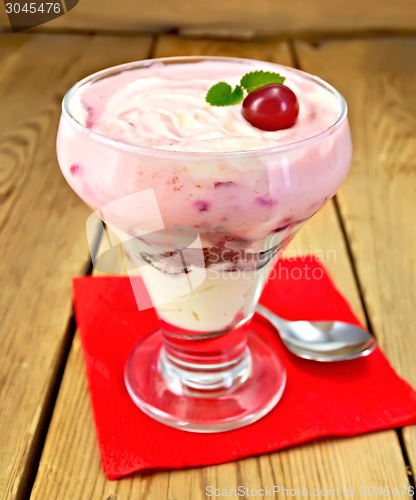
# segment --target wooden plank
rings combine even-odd
[[[263,42],[243,41],[245,40],[233,41],[217,41],[202,38],[198,39],[193,39],[167,35],[159,37],[155,49],[155,57],[168,57],[173,55],[182,56],[192,55],[223,56],[234,57],[261,58],[267,61],[277,61],[282,64],[290,65],[291,61],[290,51],[286,44],[278,41]]]
[[[132,498],[184,499],[201,500],[206,498],[206,487],[210,485],[216,488],[233,488],[244,485],[254,488],[277,485],[308,488],[343,488],[370,484],[396,485],[408,483],[402,454],[395,431],[390,431],[363,436],[357,438],[322,442],[238,462],[183,471],[159,472],[140,474],[118,481],[108,482],[100,468],[98,451],[88,399],[79,341],[76,337],[69,359],[41,459],[39,471],[32,494],[32,499],[50,499],[109,498],[121,500]],[[338,286],[351,302],[358,315],[363,319],[363,314],[346,249],[333,205],[329,204],[304,227],[291,246],[292,251],[299,252],[315,251],[327,257],[324,261],[332,274]],[[156,55],[160,56],[188,54],[217,54],[273,60],[285,63],[290,62],[286,46],[274,43],[242,43],[184,40],[174,37],[163,37],[156,47]]]
[[[408,456],[409,460],[409,464],[410,468],[413,473],[413,477],[415,477],[416,465],[416,426],[411,426],[403,429],[403,438]]]
[[[66,90],[81,77],[108,64],[125,62],[126,58],[143,57],[149,53],[150,38],[99,39],[88,36],[9,35],[0,37],[0,54],[5,62],[0,77],[0,232],[1,238],[0,255],[0,322],[2,345],[0,356],[0,419],[2,426],[0,437],[0,497],[10,499],[20,496],[29,469],[50,393],[66,340],[69,319],[72,313],[71,278],[84,272],[90,262],[85,233],[85,222],[90,212],[70,189],[59,171],[55,153],[55,141],[60,109],[60,102]]]
[[[249,36],[260,33],[286,33],[380,29],[415,29],[416,13],[412,0],[401,0],[394,2],[387,0],[339,0],[333,3],[325,0],[280,2],[272,0],[258,0],[254,2],[235,0],[219,0],[207,2],[200,0],[160,0],[156,2],[141,2],[139,9],[129,0],[120,0],[114,2],[95,0],[81,2],[67,14],[42,26],[42,30],[76,29],[89,30],[142,30],[163,31],[175,28],[193,33],[221,35],[238,35]],[[0,13],[0,25],[9,26],[6,13],[4,9]]]
[[[414,222],[416,185],[416,139],[414,132],[416,125],[415,113],[416,105],[416,38],[399,40],[360,41],[325,43],[315,47],[302,43],[296,44],[301,66],[308,71],[317,73],[334,84],[345,96],[348,102],[355,150],[352,169],[338,197],[370,318],[381,346],[400,375],[416,387],[416,366],[415,362],[416,340],[414,321],[416,298],[415,278],[416,274],[416,230]],[[416,433],[414,429],[404,434],[412,463],[416,464]]]

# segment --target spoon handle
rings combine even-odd
[[[279,326],[284,327],[287,323],[286,321],[279,317],[261,304],[257,304],[256,309],[256,311],[267,319],[279,330]]]

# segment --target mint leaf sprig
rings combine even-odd
[[[219,82],[211,87],[208,92],[206,96],[206,101],[210,104],[214,106],[226,106],[236,104],[242,101],[244,97],[244,93],[242,87],[238,84],[233,91],[231,86],[225,82]]]
[[[225,82],[220,82],[212,86],[209,90],[206,96],[206,102],[213,106],[225,106],[237,104],[244,99],[244,89],[249,94],[255,90],[266,85],[273,84],[283,84],[286,79],[279,74],[272,72],[265,72],[260,70],[247,73],[241,78],[240,83],[232,90],[231,86]]]

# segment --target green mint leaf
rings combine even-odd
[[[241,78],[240,85],[249,93],[259,88],[272,83],[283,84],[286,79],[279,74],[271,72],[265,72],[260,70],[252,72],[246,74]]]
[[[206,96],[206,102],[214,106],[224,106],[233,105],[238,103],[243,100],[244,95],[242,89],[238,84],[233,92],[230,85],[224,82],[219,82],[210,88]]]

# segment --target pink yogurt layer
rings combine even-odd
[[[110,202],[147,189],[154,189],[160,211],[165,225],[194,227],[199,231],[204,245],[211,246],[226,241],[235,241],[245,247],[262,246],[267,237],[282,228],[305,220],[315,213],[336,191],[347,174],[352,156],[348,121],[344,121],[316,140],[293,144],[317,136],[332,126],[341,115],[341,103],[334,93],[302,73],[286,67],[257,61],[207,60],[202,62],[171,64],[155,63],[148,67],[130,70],[78,87],[69,99],[69,110],[79,125],[74,126],[64,113],[60,126],[57,149],[60,166],[68,182],[81,198],[94,209],[101,208]],[[207,90],[218,81],[225,81],[234,87],[244,73],[259,69],[278,72],[287,78],[285,82],[295,93],[301,106],[297,123],[289,129],[267,133],[250,125],[241,115],[241,104],[215,108],[204,101]],[[111,223],[134,236],[144,231],[143,222],[133,202],[127,198],[110,213]],[[272,148],[292,145],[280,151]],[[102,136],[118,141],[106,141]]]

